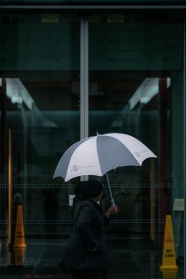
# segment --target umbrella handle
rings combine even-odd
[[[115,206],[115,201],[114,201],[111,189],[110,183],[109,180],[108,175],[106,172],[106,177],[109,191],[111,199],[111,205],[114,206]]]

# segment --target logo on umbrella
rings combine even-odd
[[[80,170],[78,169],[87,168],[94,168],[94,166],[93,165],[85,166],[81,166],[81,167],[78,165],[73,165],[71,171],[71,172],[76,171]]]
[[[79,169],[79,166],[77,165],[73,165],[71,171],[71,172],[76,171],[80,170]]]

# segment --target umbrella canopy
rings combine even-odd
[[[157,157],[154,153],[141,142],[137,139],[131,136],[126,134],[114,133],[109,133],[101,135],[99,134],[93,137],[87,138],[78,142],[77,142],[67,149],[61,158],[56,168],[53,178],[58,177],[62,177],[66,181],[78,176],[87,175],[102,176],[109,171],[118,167],[127,166],[141,166],[144,160],[151,157]]]

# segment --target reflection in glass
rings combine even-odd
[[[183,172],[181,162],[182,147],[176,145],[179,150],[176,156],[175,144],[177,140],[176,134],[183,140],[183,131],[176,126],[176,119],[183,118],[182,101],[183,95],[182,80],[180,75],[182,68],[181,24],[177,15],[173,15],[168,19],[167,15],[160,13],[156,14],[122,13],[115,15],[110,13],[103,16],[98,14],[92,19],[89,27],[90,33],[89,45],[90,57],[89,87],[89,135],[94,136],[97,130],[100,134],[114,132],[132,135],[146,144],[158,157],[156,161],[146,160],[141,167],[130,167],[118,168],[115,172],[111,171],[109,175],[116,204],[120,206],[121,210],[113,220],[112,225],[107,228],[107,233],[114,235],[118,233],[126,236],[126,249],[135,249],[139,246],[162,248],[162,239],[165,217],[169,213],[173,214],[172,203],[178,192],[183,197]],[[171,23],[173,30],[172,36],[167,35]],[[101,177],[101,182],[106,183],[105,177]],[[178,175],[176,164],[180,166]],[[174,223],[175,233],[178,227]],[[134,245],[133,236],[137,239]],[[178,180],[180,187],[176,186]],[[179,254],[183,255],[180,249]]]
[[[12,162],[13,166],[12,181],[13,196],[16,192],[21,194],[23,198],[24,211],[26,227],[26,233],[48,234],[57,232],[58,219],[62,220],[66,216],[71,217],[66,200],[71,189],[64,188],[63,181],[52,180],[55,167],[61,155],[71,144],[80,139],[79,78],[80,61],[79,57],[80,49],[80,29],[79,24],[80,20],[75,14],[28,14],[7,14],[0,18],[1,23],[0,28],[3,42],[0,46],[1,53],[6,54],[1,70],[1,89],[3,84],[4,100],[1,95],[2,104],[1,109],[3,120],[1,127],[1,137],[6,145],[7,129],[11,127],[12,135]],[[1,156],[1,183],[7,183],[5,146],[2,146],[3,152]],[[6,191],[2,190],[3,212],[2,220],[6,218]],[[79,85],[74,90],[74,84]]]

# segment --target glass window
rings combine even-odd
[[[5,146],[1,145],[1,183],[7,183],[8,171],[7,167],[9,155],[7,150],[9,141],[8,130],[10,130],[12,135],[11,141],[12,147],[11,161],[12,165],[12,200],[18,192],[22,197],[24,204],[24,215],[26,226],[26,232],[30,234],[57,233],[61,224],[65,225],[70,216],[68,210],[68,193],[71,189],[67,189],[62,180],[52,178],[59,159],[65,150],[72,144],[80,139],[79,78],[80,62],[79,58],[80,48],[80,29],[79,18],[73,14],[51,14],[41,13],[10,14],[2,14],[0,28],[2,42],[0,46],[0,51],[2,56],[1,63],[1,137]],[[5,208],[12,204],[4,205],[8,191],[4,191],[1,198],[3,202],[3,217],[5,221]]]
[[[163,243],[166,216],[170,214],[173,219],[173,225],[177,260],[183,257],[183,247],[179,239],[179,235],[183,235],[183,213],[175,211],[174,203],[180,198],[182,202],[184,197],[183,174],[183,128],[182,124],[183,118],[182,42],[182,27],[180,15],[160,13],[147,13],[134,13],[97,14],[90,18],[89,33],[90,66],[89,89],[89,136],[95,135],[97,130],[100,134],[114,132],[128,134],[140,140],[146,145],[157,155],[157,159],[146,159],[141,167],[129,166],[119,168],[108,173],[115,202],[120,208],[120,212],[112,217],[111,224],[106,228],[108,239],[114,242],[115,247],[123,247],[123,254],[126,250],[133,251],[139,251],[140,247],[148,249],[162,249]],[[102,201],[104,208],[109,206],[109,198]],[[100,177],[102,181],[107,189],[107,182],[105,177]],[[168,32],[171,27],[172,33]]]

